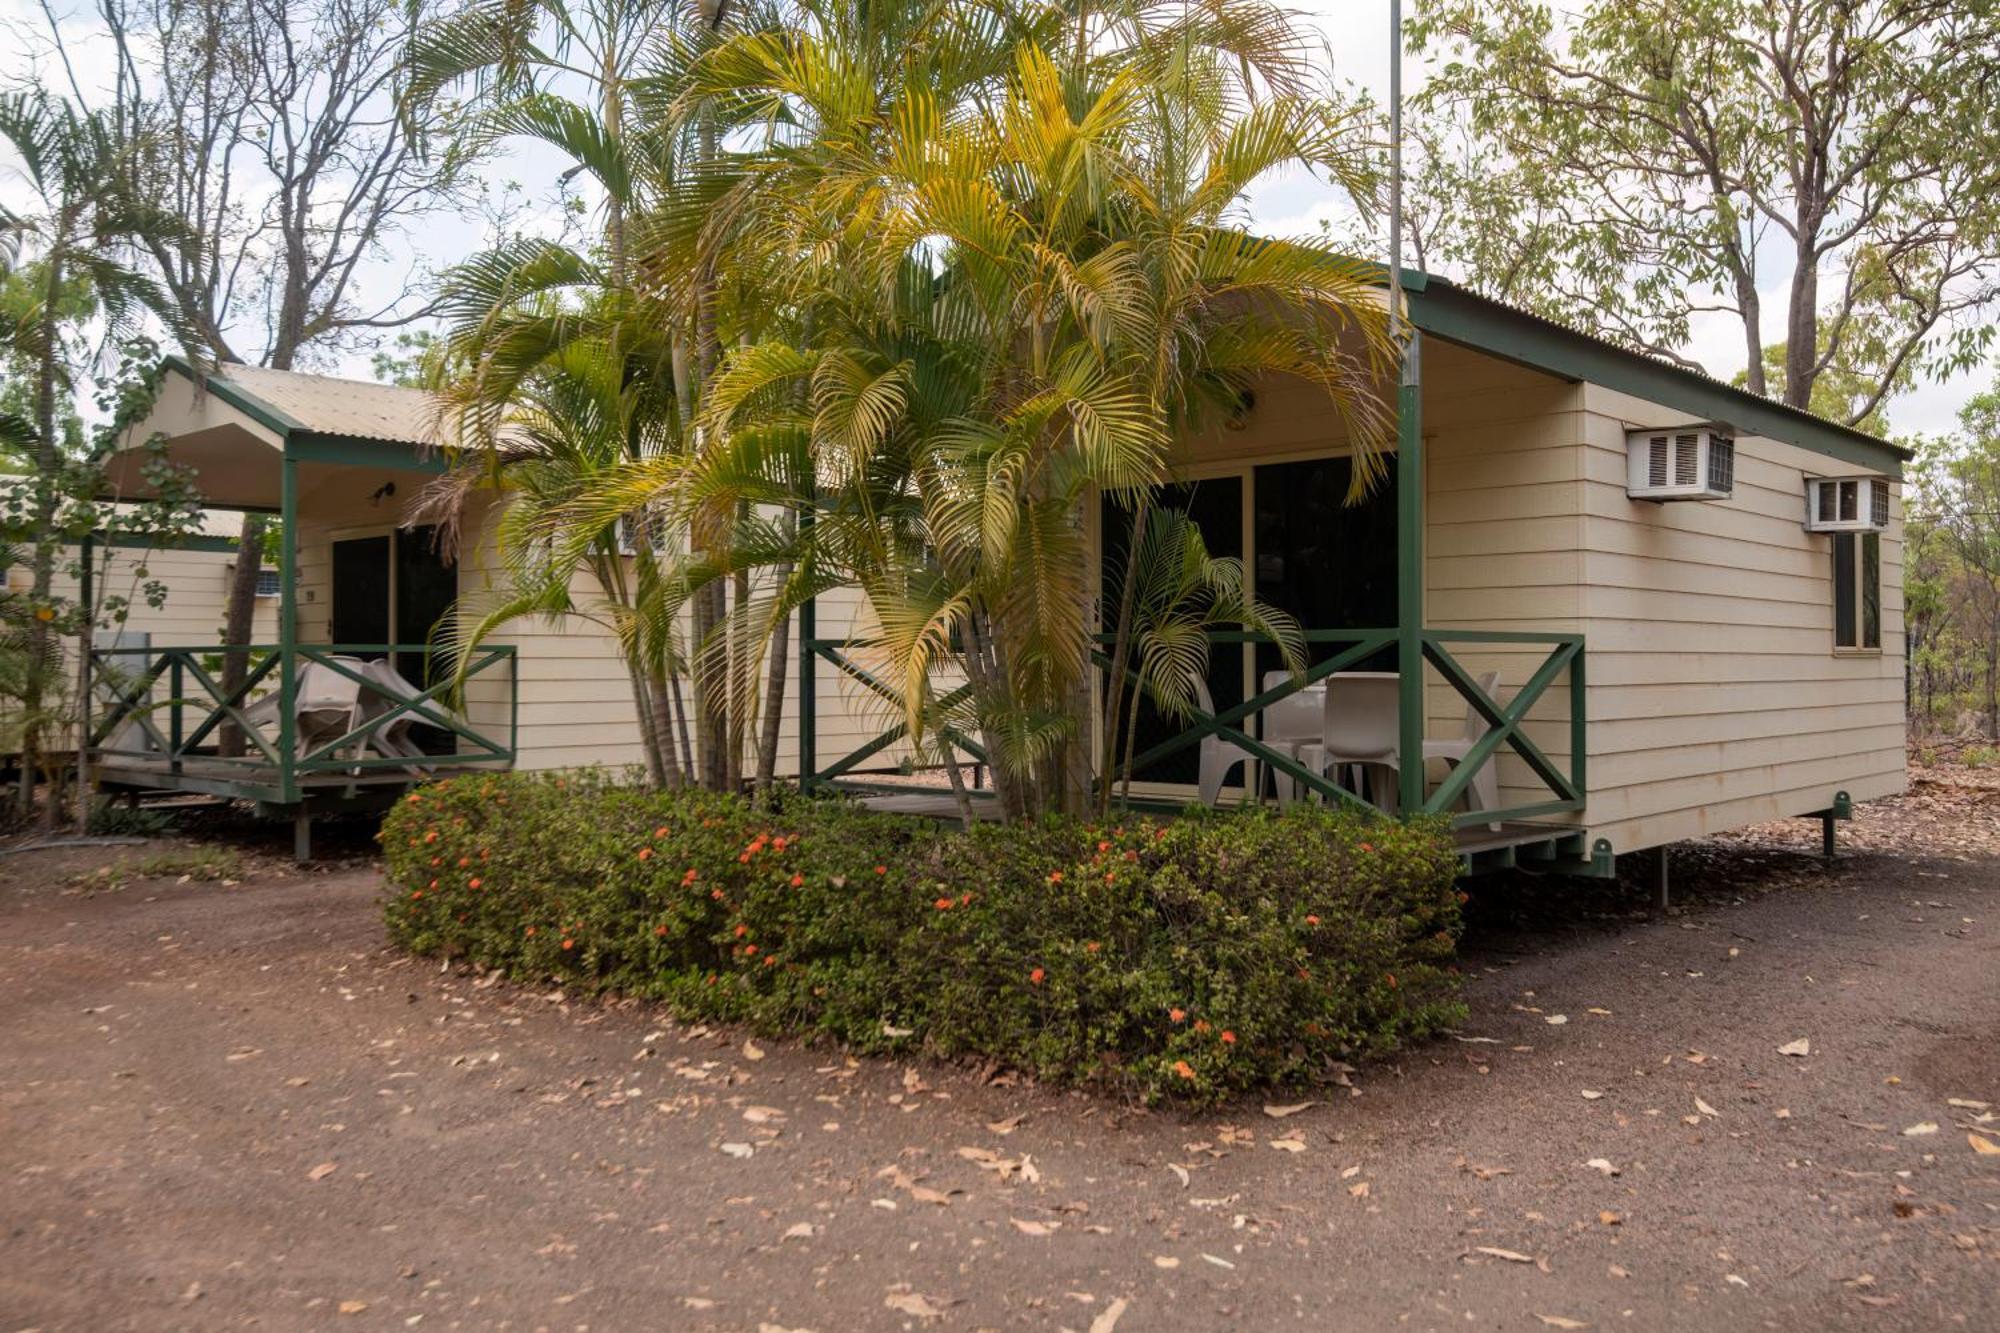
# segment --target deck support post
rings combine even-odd
[[[295,810],[293,817],[294,847],[294,858],[296,863],[300,865],[308,864],[312,857],[312,838],[311,831],[312,817],[305,805],[300,805]]]
[[[1397,486],[1398,613],[1397,640],[1399,765],[1398,809],[1412,815],[1424,808],[1425,766],[1422,758],[1425,722],[1424,657],[1424,480],[1421,405],[1420,335],[1412,326],[1404,349],[1398,397]],[[1404,299],[1399,283],[1390,293],[1392,305]]]
[[[1830,810],[1822,813],[1820,817],[1822,829],[1822,857],[1830,861],[1836,857],[1836,815]]]
[[[1663,912],[1670,908],[1670,847],[1663,843],[1655,849],[1654,864],[1654,883],[1658,908]]]
[[[281,460],[280,547],[279,667],[278,772],[281,799],[288,803],[299,803],[298,777],[296,768],[297,628],[296,614],[297,532],[298,502],[297,465],[288,439]],[[297,825],[306,851],[301,856],[309,855],[309,822]],[[300,820],[305,820],[301,806]]]

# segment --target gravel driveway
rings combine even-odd
[[[1807,823],[1684,850],[1681,911],[1649,915],[1642,891],[1512,879],[1480,884],[1467,948],[1474,1016],[1461,1035],[1359,1071],[1300,1110],[1250,1103],[1195,1118],[1032,1088],[999,1071],[872,1062],[673,1023],[648,1006],[599,1006],[398,957],[384,947],[370,869],[303,875],[266,864],[235,885],[138,881],[111,892],[76,887],[94,852],[45,852],[0,859],[0,1228],[0,1329],[902,1329],[1863,1329],[2000,1328],[2000,1161],[1972,1141],[1999,1142],[2000,1035],[2000,878],[1993,792],[1922,787],[1863,813],[1856,852],[1825,869]]]

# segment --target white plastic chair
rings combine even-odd
[[[1346,672],[1329,676],[1323,698],[1321,738],[1317,747],[1302,747],[1302,761],[1324,775],[1345,767],[1362,767],[1368,779],[1369,799],[1392,814],[1396,810],[1400,763],[1399,745],[1398,674],[1393,672]]]
[[[1468,702],[1462,738],[1425,740],[1423,754],[1425,760],[1440,759],[1452,767],[1457,766],[1488,729],[1487,720]],[[1474,774],[1465,791],[1469,809],[1478,810],[1499,809],[1498,756],[1497,750]],[[1496,702],[1501,673],[1493,671],[1478,676],[1477,681],[1481,693]],[[1500,825],[1492,824],[1490,828],[1497,829]]]
[[[295,686],[293,713],[296,721],[296,749],[303,755],[326,741],[352,732],[361,720],[361,681],[320,662],[307,662],[299,672]],[[279,694],[275,690],[244,711],[245,720],[262,729],[279,721]],[[342,657],[333,660],[357,672],[367,665],[359,659]]]
[[[1322,740],[1324,703],[1323,685],[1315,684],[1304,687],[1261,710],[1262,738],[1264,744],[1305,765],[1302,756],[1310,749],[1316,750]],[[1289,775],[1279,774],[1275,778],[1276,796],[1281,807],[1299,798],[1301,784]],[[1261,689],[1266,692],[1280,687],[1290,679],[1290,673],[1282,669],[1264,673]]]
[[[1204,735],[1199,744],[1198,792],[1201,803],[1212,808],[1218,803],[1221,789],[1229,773],[1240,764],[1249,764],[1252,758],[1247,752],[1214,735]],[[1215,707],[1205,682],[1197,677],[1194,684],[1196,706],[1203,712],[1213,716]],[[1255,765],[1251,764],[1246,770],[1246,785],[1251,785],[1255,775]]]

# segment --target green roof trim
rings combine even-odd
[[[442,454],[436,451],[422,452],[415,446],[392,441],[303,431],[286,439],[285,456],[301,462],[346,466],[387,468],[442,474],[449,467]]]
[[[1526,311],[1477,295],[1436,276],[1405,270],[1404,283],[1411,323],[1430,335],[1573,382],[1589,382],[1688,414],[1691,418],[1725,424],[1745,434],[1780,441],[1838,461],[1900,479],[1909,450],[1869,434],[1572,329]]]

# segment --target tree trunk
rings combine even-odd
[[[1108,815],[1112,797],[1112,775],[1119,748],[1121,706],[1131,648],[1132,617],[1135,603],[1140,543],[1149,514],[1151,490],[1142,490],[1135,506],[1120,594],[1104,708],[1104,741],[1100,771],[1099,817]]]
[[[791,613],[786,611],[778,618],[771,631],[756,770],[756,785],[759,792],[767,791],[774,783],[784,712],[784,693],[788,675]],[[777,567],[777,583],[781,592],[790,579],[794,567],[789,562]]]
[[[16,805],[23,818],[32,811],[36,773],[42,765],[50,664],[54,651],[52,590],[60,540],[56,528],[61,458],[56,428],[57,359],[60,353],[58,315],[64,267],[59,250],[50,255],[40,323],[41,352],[37,369],[35,475],[32,485],[32,506],[36,533],[31,564],[31,604],[33,616],[28,628],[29,664],[22,697],[23,726],[20,787]],[[51,798],[43,819],[44,828],[52,828],[57,811],[52,781]],[[59,237],[67,233],[67,219],[58,218],[54,234]]]
[[[1816,231],[1802,228],[1792,282],[1788,315],[1783,401],[1794,408],[1810,408],[1816,378],[1818,313],[1817,304],[1819,283],[1815,257]]]
[[[267,525],[266,515],[244,514],[238,540],[237,558],[232,568],[225,607],[224,643],[232,648],[225,653],[220,684],[225,698],[231,697],[242,684],[249,671],[249,653],[242,648],[253,639],[257,585],[262,567],[262,548]],[[243,755],[246,739],[234,723],[219,728],[218,749],[221,755],[233,757]]]

